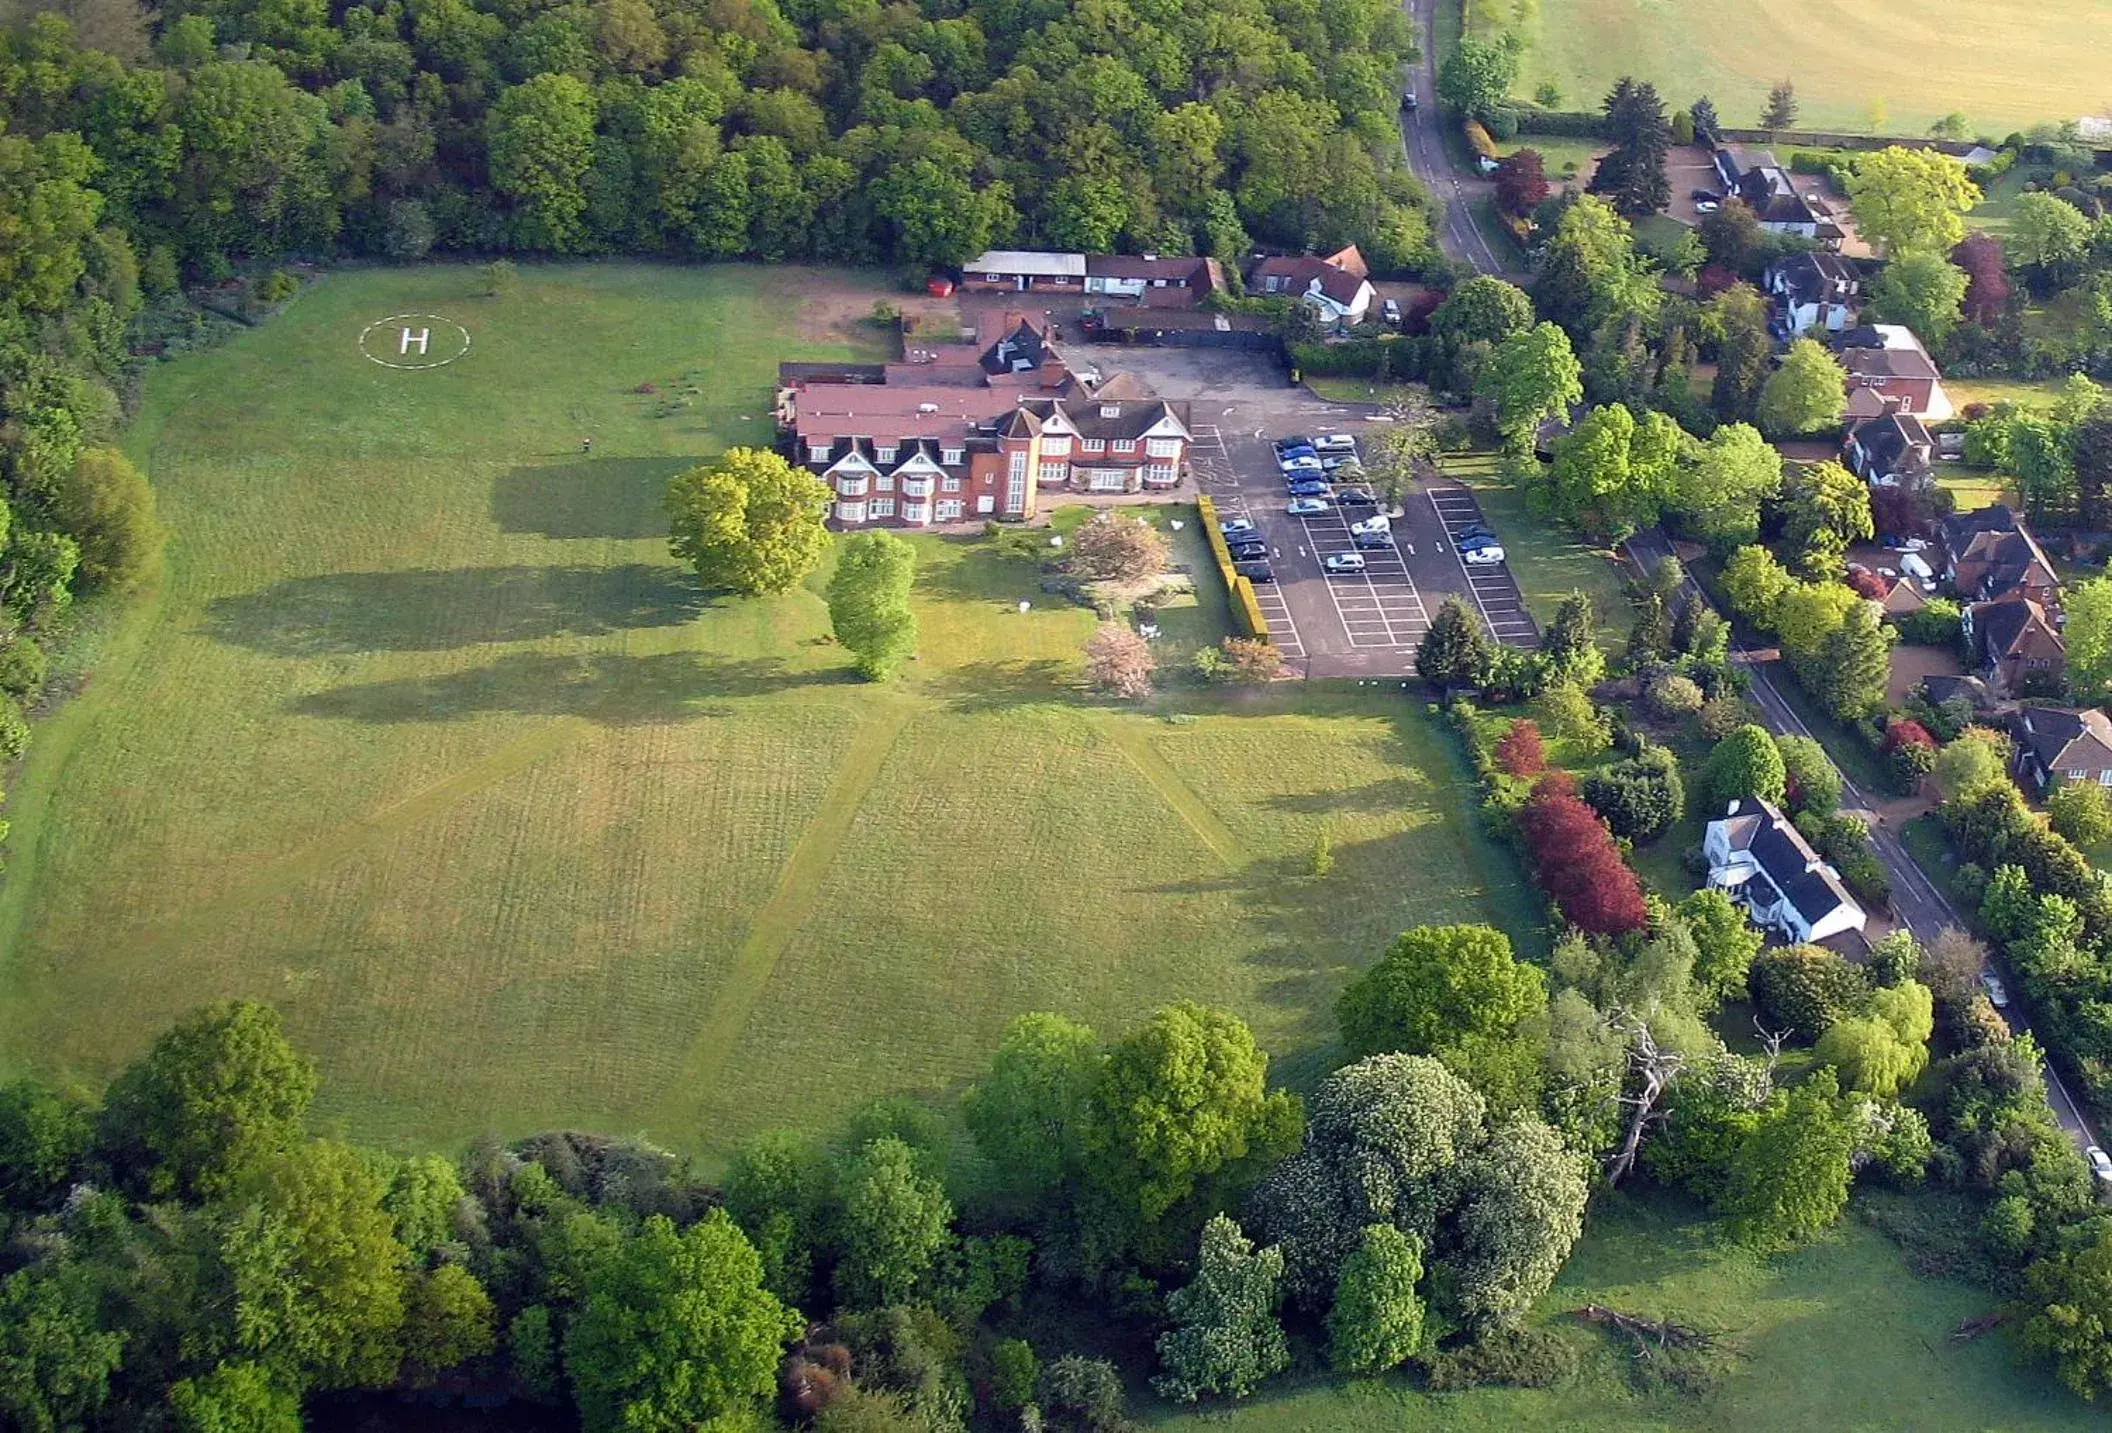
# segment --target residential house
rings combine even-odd
[[[1943,577],[1966,603],[1990,601],[2014,595],[2024,597],[2048,607],[2058,607],[2060,581],[2043,549],[2009,506],[1998,504],[1944,518],[1939,526]]]
[[[1900,325],[1867,325],[1845,331],[1837,338],[1838,356],[1847,372],[1848,406],[1845,414],[1851,422],[1899,411],[1923,420],[1944,420],[1956,411],[1941,382],[1940,372],[1914,333]]]
[[[1895,410],[1873,418],[1863,419],[1850,427],[1843,445],[1843,460],[1850,469],[1873,486],[1922,489],[1934,481],[1935,442],[1920,418]]]
[[[2065,641],[2039,602],[2014,594],[1999,600],[1972,604],[1962,611],[1963,634],[1973,665],[1992,690],[2009,696],[2043,694],[2057,689],[2065,672]]]
[[[1831,239],[1838,243],[1840,232],[1827,215],[1820,212],[1796,188],[1788,171],[1776,163],[1773,154],[1760,150],[1749,158],[1729,146],[1719,146],[1711,157],[1726,194],[1744,201],[1766,231],[1812,239]]]
[[[1073,373],[1039,319],[1006,314],[988,346],[958,345],[919,353],[921,361],[884,365],[884,382],[844,381],[814,365],[783,365],[777,419],[793,457],[826,480],[836,495],[830,521],[837,527],[923,526],[975,519],[1021,519],[1034,515],[1040,493],[1056,490],[1114,493],[1173,488],[1185,469],[1190,439],[1184,407],[1161,400],[1140,380],[1119,372],[1098,383]]]
[[[1368,278],[1368,269],[1354,245],[1330,256],[1273,256],[1260,259],[1247,271],[1246,286],[1249,294],[1292,294],[1316,311],[1325,326],[1344,329],[1362,321],[1378,296]]]
[[[1953,699],[1962,699],[1977,714],[1993,711],[1997,700],[1982,679],[1968,675],[1935,674],[1923,679],[1920,685],[1921,696],[1932,706],[1940,706]]]
[[[1194,308],[1211,294],[1225,290],[1222,266],[1213,258],[1103,255],[1086,255],[1085,260],[1085,292],[1149,308]]]
[[[1086,255],[1037,251],[991,250],[963,266],[961,289],[971,292],[1085,293]]]
[[[1764,290],[1776,299],[1775,330],[1780,337],[1793,339],[1814,331],[1837,333],[1854,326],[1864,290],[1860,269],[1851,261],[1831,253],[1809,252],[1790,255],[1769,265],[1763,276]]]
[[[2112,787],[2112,721],[2101,710],[2052,707],[2026,707],[2018,711],[2010,726],[2015,743],[2014,771],[2020,785],[2038,796],[2045,796],[2056,776],[2065,782],[2091,782]]]
[[[1847,890],[1837,871],[1823,860],[1781,811],[1766,800],[1732,801],[1724,817],[1708,823],[1704,845],[1710,888],[1723,891],[1744,908],[1753,922],[1790,943],[1814,943],[1864,930],[1868,916]]]

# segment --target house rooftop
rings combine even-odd
[[[2016,738],[2039,758],[2042,766],[2052,771],[2055,763],[2072,744],[2085,737],[2094,739],[2112,752],[2112,718],[2095,708],[2027,707],[2018,712],[2014,725]]]
[[[1837,873],[1823,860],[1782,812],[1771,803],[1755,798],[1746,802],[1733,802],[1724,819],[1731,851],[1746,851],[1773,886],[1794,905],[1809,926],[1815,927],[1838,907],[1856,905]]]
[[[1975,604],[1970,608],[1975,645],[1984,653],[2000,655],[2010,653],[2027,634],[2035,632],[2048,639],[2058,648],[2065,650],[2065,642],[2048,618],[2046,611],[2039,603],[2028,598],[2012,595],[1996,600]]]
[[[963,273],[1022,274],[1029,276],[1083,278],[1087,272],[1085,256],[1081,254],[1033,251],[990,250],[962,266]]]

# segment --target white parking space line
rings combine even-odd
[[[1194,427],[1190,463],[1195,472],[1200,490],[1210,494],[1222,518],[1254,517],[1233,467],[1220,427],[1205,424]],[[1272,642],[1287,659],[1302,660],[1307,654],[1285,598],[1273,583],[1254,583],[1255,604],[1268,625]]]

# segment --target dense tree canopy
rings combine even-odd
[[[1459,1041],[1508,1033],[1519,1021],[1545,1008],[1545,979],[1537,968],[1517,961],[1505,934],[1487,925],[1421,926],[1400,936],[1376,965],[1344,991],[1336,1008],[1344,1045],[1355,1055],[1386,1053],[1429,1054]]]
[[[693,565],[704,587],[752,596],[782,594],[807,576],[820,561],[830,539],[823,523],[831,496],[829,488],[810,472],[767,450],[734,448],[711,467],[698,467],[676,477],[669,486],[670,548],[675,556]]]

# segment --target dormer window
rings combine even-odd
[[[819,462],[824,462],[829,459],[832,447],[830,442],[814,441],[809,444],[810,461]]]
[[[941,455],[941,463],[948,466],[956,466],[962,464],[965,460],[965,450],[957,447],[942,448]]]
[[[890,444],[876,447],[876,461],[887,463],[895,461],[897,454],[897,445]]]
[[[1102,404],[1099,409],[1100,417],[1104,419],[1110,419],[1119,418],[1121,414],[1120,404]]]

